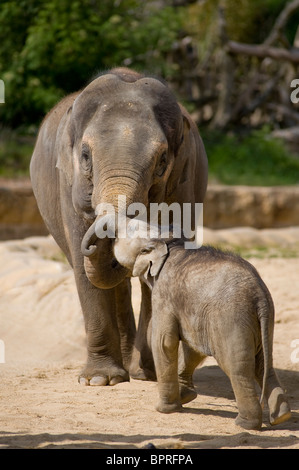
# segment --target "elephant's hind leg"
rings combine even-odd
[[[123,364],[126,370],[129,371],[131,361],[134,342],[136,334],[136,328],[134,316],[131,299],[131,282],[129,278],[127,278],[115,288],[116,302],[116,311],[118,327],[120,335],[121,350],[122,356]]]
[[[230,363],[227,368],[223,367],[223,370],[226,372],[230,379],[235,396],[239,413],[235,421],[237,425],[249,430],[254,429],[259,430],[262,425],[262,409],[257,396],[255,382],[255,357],[249,353],[250,349],[248,346],[243,345],[244,349],[240,350],[232,347],[229,352]],[[216,359],[220,365],[221,365],[217,357]]]
[[[151,298],[151,291],[145,283],[141,282],[141,293],[142,297],[139,321],[135,342],[133,349],[132,359],[130,367],[130,376],[135,379],[140,380],[149,380],[156,381],[156,375],[154,362],[150,344],[151,330],[151,319],[152,315]]]
[[[275,370],[271,367],[268,373],[265,395],[268,404],[269,412],[269,419],[271,425],[277,425],[283,423],[291,418],[291,413],[289,404],[287,398],[276,374]],[[264,370],[263,363],[263,355],[261,350],[256,359],[256,380],[262,388]]]
[[[204,359],[206,357],[190,348],[186,343],[180,342],[179,350],[178,371],[179,380],[180,396],[181,403],[184,404],[188,403],[193,400],[197,397],[197,393],[194,386],[193,381],[193,374],[195,369]]]

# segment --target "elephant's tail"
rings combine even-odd
[[[264,360],[263,369],[263,377],[262,390],[260,400],[261,405],[264,399],[266,386],[271,359],[271,348],[272,342],[270,341],[269,328],[269,317],[272,312],[274,316],[274,310],[272,302],[269,306],[269,302],[263,302],[258,309],[258,317],[260,322],[261,330],[261,337],[263,353]]]
[[[265,390],[268,376],[269,364],[269,356],[268,327],[267,320],[263,315],[260,321],[261,321],[261,330],[262,342],[264,361],[264,371],[263,376],[262,391],[260,399],[260,403],[262,404],[264,399],[265,394]]]

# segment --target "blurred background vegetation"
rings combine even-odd
[[[114,66],[126,66],[166,78],[179,100],[188,108],[196,121],[203,137],[209,159],[210,181],[228,184],[273,185],[299,184],[299,123],[298,106],[290,101],[291,81],[299,76],[299,1],[273,0],[160,0],[152,1],[129,0],[0,0],[0,78],[5,82],[5,104],[0,104],[0,177],[27,176],[30,158],[40,122],[45,114],[64,96],[83,87],[96,75]]]

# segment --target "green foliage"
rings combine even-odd
[[[268,35],[278,15],[288,1],[286,0],[226,0],[226,14],[228,26],[228,36],[233,40],[254,44],[261,43]]]
[[[215,132],[201,132],[204,141],[208,157],[209,165],[209,176],[210,180],[225,184],[263,185],[261,186],[282,185],[299,184],[299,158],[290,154],[287,150],[283,143],[276,139],[269,137],[269,132],[266,128],[242,137],[232,134],[228,135]]]
[[[6,128],[2,128],[0,131],[0,176],[3,177],[13,178],[21,176],[29,176],[29,166],[30,160],[33,150],[35,139],[26,132],[26,135],[20,131],[16,131]]]
[[[226,8],[227,30],[230,39],[250,43],[260,43],[267,37],[278,15],[288,0],[211,0],[199,2],[180,8],[168,6],[171,2],[126,0],[0,0],[0,77],[5,82],[5,104],[0,104],[0,174],[10,176],[19,173],[28,174],[28,165],[34,142],[18,132],[9,131],[7,127],[36,126],[45,114],[61,97],[86,85],[92,77],[105,70],[115,66],[125,65],[169,78],[178,72],[179,67],[165,59],[182,31],[196,39],[200,60],[207,57],[207,52],[213,51],[219,39],[218,6],[222,3]],[[225,135],[204,131],[203,136],[209,160],[210,179],[227,184],[271,185],[299,184],[299,160],[288,153],[281,142],[268,138],[266,129],[241,137],[234,134]],[[298,14],[293,16],[288,23],[286,30],[287,37],[292,44],[299,20]]]
[[[96,74],[111,67],[126,64],[136,67],[149,69],[152,73],[165,73],[164,56],[170,48],[177,35],[181,23],[179,10],[168,7],[158,9],[149,3],[136,0],[50,0],[46,2],[40,0],[2,0],[0,6],[0,77],[5,81],[6,104],[0,108],[0,118],[2,123],[16,127],[22,124],[36,123],[63,95],[81,88]]]
[[[227,31],[228,37],[232,40],[246,43],[257,44],[263,42],[269,34],[272,27],[280,12],[288,2],[288,0],[210,0],[207,2],[199,2],[189,6],[184,17],[184,27],[193,37],[197,38],[199,50],[202,56],[217,42],[219,33],[219,5],[224,7]],[[288,23],[286,32],[289,41],[293,42],[294,36],[298,25],[299,15],[295,15]]]

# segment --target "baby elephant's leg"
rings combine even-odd
[[[180,392],[180,399],[182,404],[185,404],[193,400],[197,397],[197,393],[194,387],[193,380],[193,374],[195,369],[202,360],[206,357],[195,351],[191,348],[184,342],[180,342],[179,352],[178,367],[179,384]]]
[[[167,413],[181,411],[182,409],[179,392],[178,371],[178,356],[179,338],[177,328],[173,328],[168,324],[165,330],[165,325],[159,325],[159,321],[155,322],[153,318],[152,331],[152,349],[155,365],[157,377],[159,394],[159,402],[156,408],[158,412]]]
[[[253,429],[259,430],[262,425],[262,409],[257,396],[255,388],[254,381],[250,380],[249,378],[239,374],[231,376],[231,381],[235,396],[239,412],[239,413],[235,421],[237,425],[249,430]]]
[[[235,421],[237,425],[247,429],[260,429],[262,425],[262,409],[257,396],[255,385],[255,356],[247,353],[249,349],[235,350],[232,347],[229,353],[230,362],[228,366],[221,368],[226,372],[230,379],[235,396],[239,413]]]
[[[270,425],[277,425],[290,419],[291,415],[290,407],[286,396],[280,384],[273,368],[269,370],[269,375],[267,383],[267,389],[266,394],[268,402],[270,419]]]
[[[276,374],[275,370],[271,367],[268,373],[265,395],[268,403],[270,424],[272,425],[276,425],[286,421],[291,418],[291,413],[289,404],[287,398]],[[263,367],[263,356],[262,352],[257,356],[256,365],[256,379],[262,389],[264,368]]]

